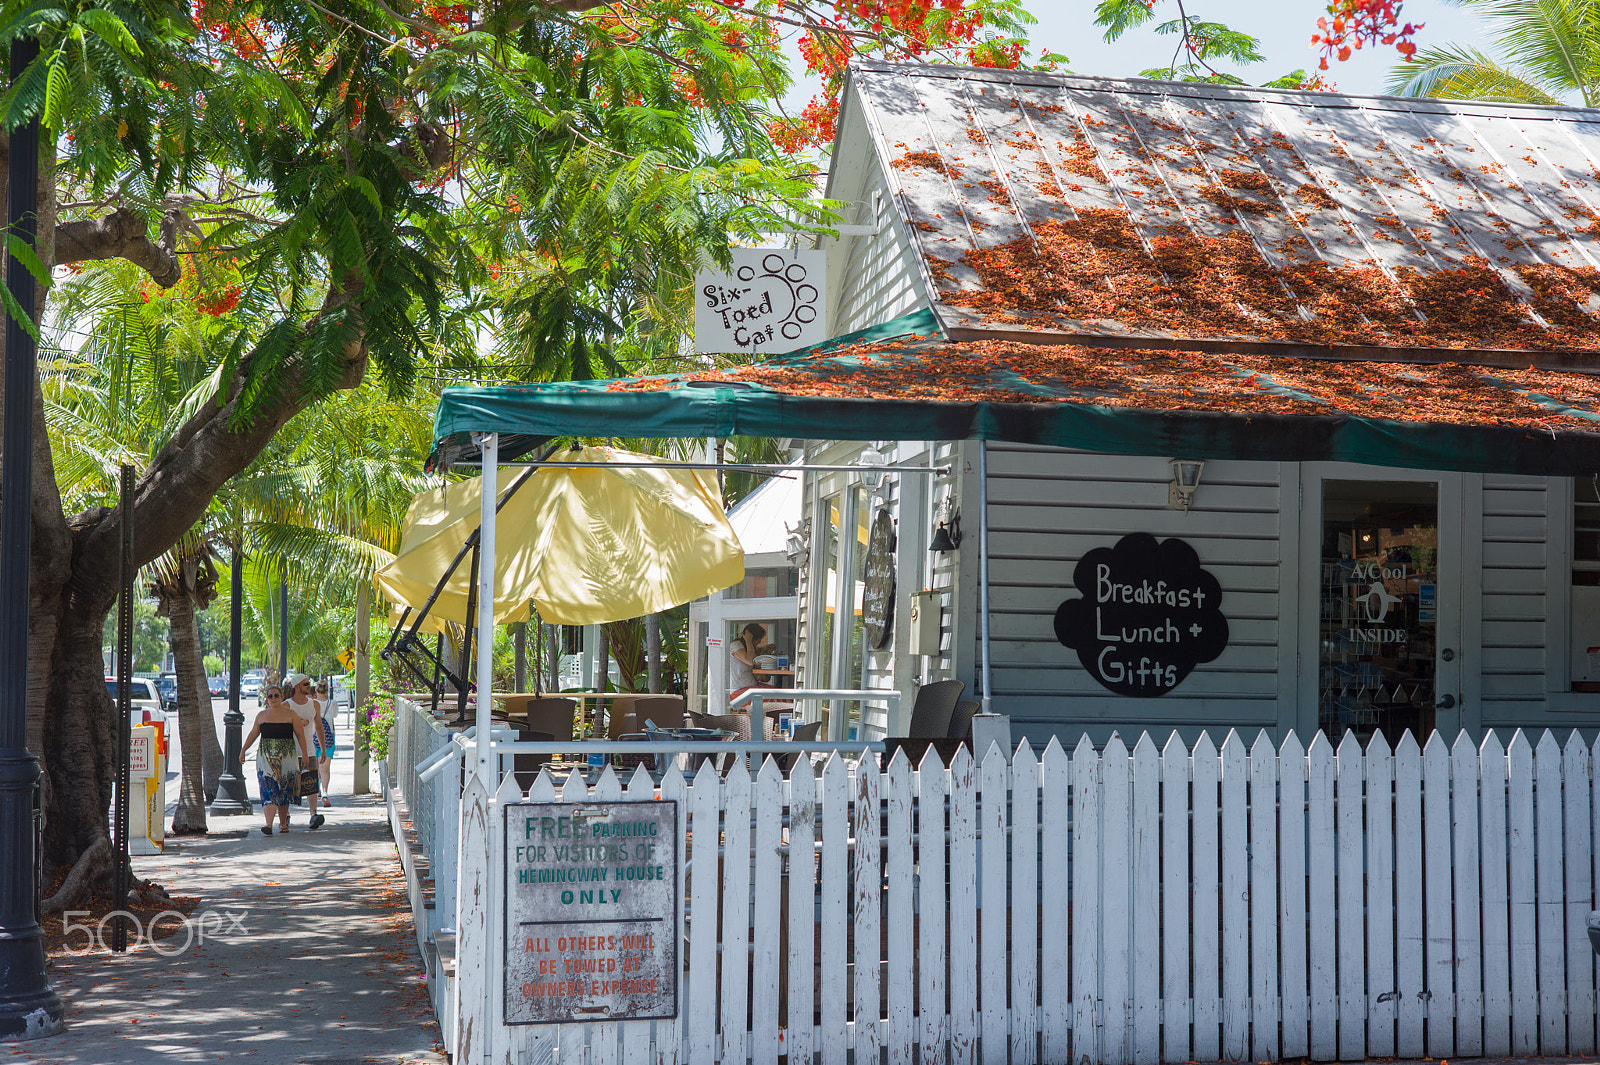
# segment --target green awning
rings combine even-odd
[[[927,310],[805,350],[729,371],[598,381],[444,390],[435,419],[436,458],[454,461],[471,449],[470,433],[489,432],[532,438],[765,436],[826,440],[995,440],[1123,454],[1277,461],[1333,460],[1446,471],[1588,476],[1600,470],[1600,377],[1582,373],[1219,355],[1215,353],[1131,351],[991,341],[953,342],[941,338]]]

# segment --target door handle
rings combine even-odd
[[[1454,696],[1449,694],[1445,694],[1438,697],[1435,704],[1435,709],[1446,710],[1450,709],[1456,706],[1456,700]]]

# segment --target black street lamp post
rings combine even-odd
[[[37,758],[26,747],[34,391],[37,352],[34,339],[10,313],[5,322],[3,437],[0,441],[0,1039],[26,1039],[58,1034],[64,1029],[63,1005],[48,983],[38,910],[36,809],[40,776]],[[11,132],[7,176],[7,231],[30,249],[35,248],[39,124],[33,119]],[[33,319],[36,279],[14,256],[6,256],[5,282],[21,314]],[[10,73],[13,84],[38,54],[37,40],[19,37],[10,46]]]
[[[228,709],[224,715],[225,737],[225,764],[219,780],[216,797],[207,811],[213,815],[251,814],[252,809],[240,763],[243,715],[240,704],[242,622],[242,573],[244,562],[242,546],[236,543],[234,548],[231,584],[231,616]]]
[[[280,673],[279,677],[280,683],[285,683],[290,674],[288,657],[289,631],[288,611],[289,607],[289,595],[287,581],[287,563],[284,561],[280,581]]]

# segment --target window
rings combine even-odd
[[[797,572],[792,567],[747,570],[744,580],[722,592],[725,599],[740,599],[786,597],[797,595]]]

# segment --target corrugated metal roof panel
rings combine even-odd
[[[933,308],[951,335],[1044,338],[1114,345],[1209,347],[1321,356],[1600,367],[1600,111],[1278,91],[978,69],[861,62],[851,79],[937,300]]]

